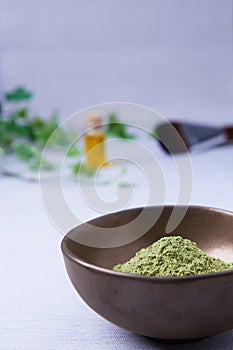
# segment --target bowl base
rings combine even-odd
[[[191,339],[164,339],[151,337],[147,336],[143,336],[144,338],[149,339],[156,342],[166,344],[180,344],[191,343],[201,341],[208,338],[208,337],[195,338]]]

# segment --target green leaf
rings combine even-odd
[[[6,101],[11,102],[19,102],[29,100],[31,99],[33,95],[31,91],[28,90],[22,86],[20,86],[10,91],[5,93],[4,98],[5,96]]]
[[[30,130],[27,125],[21,124],[12,119],[7,120],[1,119],[0,122],[0,146],[4,148],[6,151],[10,151],[11,145],[13,141],[19,138],[22,138],[29,139],[30,135]]]
[[[0,148],[0,159],[4,156],[5,152],[3,148],[1,146]]]
[[[23,161],[27,161],[33,158],[40,156],[40,153],[34,145],[30,145],[20,142],[14,142],[12,145],[12,150],[15,152],[18,159]]]
[[[123,181],[125,180],[121,181],[120,181],[118,185],[122,188],[130,188],[134,187],[134,184],[130,183],[127,181]]]
[[[38,141],[41,145],[45,146],[48,140],[57,127],[58,125],[54,115],[51,116],[51,117],[46,120],[43,119],[37,116],[32,119],[31,124],[31,132],[34,140]]]
[[[66,130],[61,126],[59,126],[58,118],[57,113],[53,113],[48,119],[43,119],[37,116],[33,118],[32,119],[30,124],[32,137],[35,141],[39,142],[42,146],[45,146],[52,135],[53,133],[53,137],[50,141],[49,146],[57,146],[55,145],[63,146],[68,145],[74,141],[76,137],[72,132]]]
[[[73,164],[72,165],[71,167],[73,175],[77,176],[79,174],[84,176],[91,177],[95,175],[96,171],[96,169],[94,168],[90,168],[85,165],[85,163],[77,162]]]
[[[128,127],[127,125],[119,121],[115,113],[113,113],[109,115],[108,120],[108,124],[107,124],[105,132],[107,136],[114,136],[123,139],[135,139],[135,135],[128,133],[127,129]]]
[[[80,155],[81,153],[81,152],[80,148],[76,145],[72,145],[68,151],[67,154],[67,156],[71,157],[75,157]]]
[[[48,146],[65,146],[73,144],[77,137],[77,135],[64,128],[59,122],[57,113],[53,113],[49,118],[45,119],[40,116],[31,116],[30,112],[27,106],[20,108],[16,103],[13,107],[4,109],[4,114],[2,113],[1,108],[7,102],[26,102],[31,99],[33,93],[21,86],[4,94],[3,102],[0,101],[0,157],[2,153],[14,153],[19,160],[27,163],[28,167],[33,170],[43,169],[50,170],[54,168],[53,164],[42,158],[42,150],[49,140],[51,140]],[[78,156],[82,153],[76,144],[69,149],[68,156]],[[90,174],[90,170],[82,167],[81,172]],[[50,138],[53,133],[52,140]]]
[[[42,159],[41,155],[38,157],[36,157],[31,161],[29,166],[31,170],[37,170],[41,169],[46,170],[52,170],[54,169],[54,165],[50,162],[44,159]]]
[[[38,149],[35,145],[31,144],[26,144],[22,142],[14,142],[12,146],[12,148],[14,151],[18,159],[25,162],[28,162],[30,170],[39,170],[37,169],[52,170],[54,167],[54,165],[44,159],[42,159],[42,155],[41,150]]]
[[[24,108],[19,109],[17,112],[18,117],[24,119],[27,117],[28,117],[28,109],[24,107]]]

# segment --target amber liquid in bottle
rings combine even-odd
[[[104,146],[105,136],[104,131],[103,131],[101,126],[102,118],[99,116],[89,116],[89,119],[87,119],[87,123],[89,127],[93,127],[84,135],[84,142],[85,160],[86,166],[90,168],[98,168],[106,165],[105,145]]]

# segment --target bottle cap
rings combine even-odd
[[[93,128],[100,127],[102,123],[102,115],[99,113],[93,113],[86,116],[86,123],[88,128]]]

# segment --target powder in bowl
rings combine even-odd
[[[138,251],[135,256],[125,263],[114,265],[113,270],[126,273],[148,276],[167,277],[185,276],[196,275],[219,272],[227,270],[233,270],[233,263],[227,263],[217,258],[211,257],[209,256],[199,248],[198,248],[196,243],[190,240],[182,238],[181,236],[168,236],[160,239],[149,246]]]

